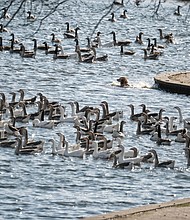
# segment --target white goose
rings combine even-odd
[[[92,155],[94,159],[100,159],[98,158],[103,159],[110,159],[111,155],[112,155],[113,151],[109,149],[105,150],[98,150],[98,141],[93,141],[92,146],[94,149],[93,153]]]
[[[120,145],[121,151],[121,152],[118,158],[118,162],[120,163],[129,162],[134,164],[135,165],[140,166],[140,162],[141,163],[143,158],[138,156],[136,157],[124,159],[125,149],[123,145]]]
[[[69,152],[69,144],[67,140],[65,140],[65,145],[66,143],[64,154],[64,156],[69,157],[74,157],[83,158],[85,154],[86,151],[84,149],[80,149],[74,150]]]
[[[52,154],[55,155],[62,155],[63,156],[65,152],[65,149],[63,147],[57,150],[56,147],[55,140],[52,138],[47,141],[52,143],[51,147],[52,149]]]
[[[55,121],[51,120],[47,121],[40,121],[40,120],[36,118],[36,119],[33,120],[33,127],[38,127],[50,129],[53,129],[55,125]]]

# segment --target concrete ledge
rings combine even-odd
[[[158,86],[158,88],[164,90],[168,92],[182,94],[190,95],[190,71],[182,71],[180,72],[172,72],[168,73],[168,72],[161,73],[154,77],[154,80],[155,82]]]
[[[186,214],[188,218],[186,219],[190,218],[190,198],[184,198],[186,199],[181,199],[168,202],[164,203],[150,205],[137,207],[138,208],[131,208],[131,209],[118,212],[114,212],[97,216],[84,218],[83,220],[110,220],[123,219],[121,220],[130,219],[137,219],[138,215],[141,219],[151,220],[155,218],[151,215],[152,213],[152,211],[157,211],[157,215],[159,211],[162,213],[167,213],[167,210],[171,208],[172,208],[172,213],[175,215],[177,215],[177,208],[181,209],[180,210],[180,212],[184,213],[184,210],[182,209],[186,208]],[[144,215],[145,213],[150,214],[145,216]],[[167,219],[170,220],[169,215]],[[173,219],[173,216],[171,216],[171,219]]]

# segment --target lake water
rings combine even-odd
[[[132,49],[136,52],[134,56],[120,56],[120,47],[101,47],[97,49],[97,55],[108,54],[108,62],[98,62],[91,64],[79,63],[78,59],[58,60],[54,61],[51,55],[47,55],[42,51],[37,51],[36,59],[22,59],[19,55],[1,51],[0,58],[1,77],[0,91],[5,93],[7,100],[11,99],[9,92],[17,92],[20,88],[24,89],[26,98],[31,97],[41,92],[51,101],[56,100],[66,107],[67,114],[71,115],[70,101],[78,101],[81,107],[88,105],[100,108],[101,101],[105,100],[109,103],[110,111],[123,110],[125,123],[124,128],[126,135],[123,141],[126,149],[135,145],[143,155],[151,148],[157,149],[160,160],[164,160],[168,158],[175,159],[175,170],[163,169],[153,169],[153,164],[142,164],[141,168],[136,168],[131,171],[112,168],[112,161],[95,160],[89,155],[85,159],[67,158],[51,155],[51,147],[47,140],[52,137],[59,141],[56,132],[63,132],[71,144],[75,142],[75,131],[72,125],[67,123],[59,125],[51,130],[40,128],[34,128],[31,121],[27,125],[30,137],[45,140],[45,153],[37,155],[23,156],[16,156],[13,149],[5,148],[0,148],[0,213],[1,219],[75,219],[143,205],[157,203],[190,196],[189,184],[190,178],[190,170],[186,168],[187,164],[184,153],[184,144],[180,144],[173,141],[171,146],[159,146],[150,140],[150,136],[136,136],[137,123],[130,121],[130,110],[127,105],[131,104],[135,105],[135,112],[141,112],[140,104],[144,103],[151,111],[158,112],[160,108],[165,108],[164,116],[179,116],[173,106],[181,106],[184,118],[189,117],[189,97],[185,95],[171,94],[153,88],[155,75],[164,71],[178,71],[190,69],[189,59],[190,41],[189,29],[190,21],[188,13],[189,6],[185,2],[171,1],[162,4],[158,16],[154,16],[155,4],[147,0],[137,7],[133,1],[124,1],[129,19],[118,18],[124,8],[115,7],[109,12],[108,6],[112,1],[85,1],[69,1],[59,8],[59,11],[44,22],[40,30],[35,36],[39,43],[46,41],[50,44],[52,31],[62,40],[62,45],[67,53],[74,52],[75,41],[63,38],[63,34],[66,29],[65,21],[69,21],[72,27],[80,26],[79,39],[81,47],[87,45],[86,36],[94,37],[97,31],[101,31],[102,45],[112,41],[111,31],[115,31],[118,39],[130,39],[133,43],[124,49]],[[13,32],[17,38],[21,39],[27,49],[33,48],[33,34],[39,25],[38,21],[28,25],[24,13],[20,12],[19,17],[15,18],[8,28],[9,33],[1,33],[6,45],[10,36],[10,32]],[[158,28],[162,28],[165,33],[173,33],[175,40],[175,44],[167,44],[163,54],[158,60],[143,60],[143,49],[147,46],[147,38],[157,37],[159,45],[165,43],[159,39]],[[126,89],[117,86],[117,79],[121,76],[127,76],[132,87]],[[141,31],[145,34],[143,36],[144,46],[134,43],[136,35]],[[115,12],[117,21],[113,23],[108,21],[111,11]],[[173,16],[178,4],[182,6],[181,10],[182,16]],[[94,27],[105,13],[109,13],[102,20],[94,34]],[[48,6],[44,5],[43,13],[48,13]],[[176,120],[178,128],[184,126]],[[38,11],[41,5],[33,9]],[[31,4],[26,5],[26,12]],[[32,107],[26,110],[33,112]]]

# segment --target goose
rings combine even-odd
[[[169,117],[171,118],[165,117],[164,116],[164,120],[166,124],[165,126],[166,128],[166,134],[167,136],[172,135],[173,135],[177,136],[179,132],[180,133],[184,131],[184,128],[179,129],[175,128],[177,129],[174,129],[173,121],[177,118],[173,116]]]
[[[179,122],[182,123],[183,121],[184,125],[184,128],[188,128],[189,130],[190,126],[190,118],[185,118],[184,120],[181,109],[179,106],[175,106],[174,109],[176,109],[178,111],[179,117]]]
[[[115,14],[112,12],[111,14],[111,18],[107,19],[109,20],[107,21],[116,22]]]
[[[90,52],[91,50],[91,46],[89,42],[88,45],[86,48],[81,48],[79,44],[79,40],[76,38],[74,41],[76,42],[75,49],[75,51],[80,50],[82,52]],[[89,41],[91,40],[88,38],[86,38],[90,40]]]
[[[11,44],[9,52],[12,53],[19,53],[20,55],[21,50],[20,49],[22,48],[18,47],[14,47],[14,43],[15,45],[14,40],[12,36],[11,43]]]
[[[124,51],[123,48],[125,46],[121,45],[120,48],[120,55],[133,55],[136,53],[134,51],[130,50],[128,50]]]
[[[15,148],[17,144],[17,140],[15,139],[11,139],[13,140],[1,140],[0,143],[0,147],[7,148]]]
[[[153,163],[155,158],[153,153],[149,152],[144,155],[141,155],[142,159],[142,162],[147,163]]]
[[[160,34],[160,39],[163,40],[161,39],[166,39],[166,43],[174,43],[174,38],[172,33],[166,34],[164,36],[163,31],[160,27],[158,30]]]
[[[164,49],[166,47],[163,45],[157,44],[157,38],[153,38],[154,43],[153,46],[154,44],[154,49],[159,48],[160,49]]]
[[[179,133],[178,132],[176,139],[175,137],[175,142],[181,143],[185,143],[186,141],[185,136],[184,138],[183,132]]]
[[[100,47],[102,46],[100,35],[103,34],[99,31],[98,31],[95,38],[93,39],[91,43],[91,47],[97,47],[95,48]]]
[[[190,148],[185,148],[184,151],[185,149],[185,154],[187,161],[187,168],[189,168],[190,166]]]
[[[159,58],[159,54],[154,54],[156,53],[150,54],[148,56],[147,49],[143,48],[142,50],[144,51],[144,60],[150,59],[153,60],[158,60]]]
[[[141,32],[140,32],[138,36],[136,36],[135,43],[142,44],[143,44],[142,35],[145,33]]]
[[[179,16],[181,16],[180,9],[182,6],[178,5],[177,8],[177,9],[174,13],[174,15]]]
[[[85,150],[81,148],[81,149],[74,150],[69,152],[69,144],[67,140],[65,140],[65,145],[66,143],[64,154],[64,156],[69,157],[74,157],[83,158],[85,154]]]
[[[51,34],[52,38],[51,41],[54,45],[54,43],[59,44],[61,44],[61,40],[57,38],[55,38],[55,34],[53,33]]]
[[[112,137],[115,139],[119,137],[122,138],[126,137],[125,136],[125,134],[123,130],[124,124],[127,122],[123,120],[120,122],[120,129],[118,130],[114,129],[112,135]]]
[[[62,34],[64,35],[64,39],[65,38],[77,39],[78,37],[78,32],[80,29],[81,28],[77,27],[76,26],[75,31],[74,33],[66,33]]]
[[[91,49],[93,51],[94,55],[94,61],[108,61],[108,55],[107,54],[100,57],[97,57],[96,54],[96,50],[93,46]]]
[[[144,117],[142,112],[140,113],[135,114],[134,111],[134,105],[132,104],[130,104],[126,106],[130,107],[131,111],[130,118],[130,120],[137,121],[143,119],[141,118],[145,118]]]
[[[68,54],[64,54],[62,47],[61,46],[62,51],[59,55],[59,51],[58,48],[61,47],[56,44],[55,47],[55,54],[53,55],[53,59],[68,59],[70,56]]]
[[[20,133],[24,139],[23,142],[23,148],[29,147],[32,148],[36,148],[43,149],[43,148],[45,141],[41,140],[36,141],[32,140],[29,140],[28,137],[28,132],[27,128],[23,127],[19,130],[20,132]]]
[[[161,135],[161,128],[159,124],[157,126],[158,138],[156,142],[158,145],[171,145],[172,140],[168,138],[162,138]]]
[[[124,11],[123,9],[123,12],[120,16],[120,18],[124,18],[124,19],[128,18],[127,12],[126,8]]]
[[[70,29],[70,25],[69,22],[65,22],[66,26],[67,26],[66,29],[66,33],[75,33],[75,29],[71,28]]]
[[[37,98],[37,96],[36,95],[31,98],[27,98],[26,100],[25,95],[25,91],[24,90],[20,88],[18,91],[20,94],[19,102],[21,102],[25,104],[26,105],[32,104],[31,105],[35,104],[35,102]]]
[[[122,145],[118,146],[120,147],[121,151],[119,154],[118,158],[118,162],[120,163],[129,162],[134,164],[135,165],[140,166],[140,162],[141,163],[143,158],[138,156],[137,157],[127,158],[126,159],[124,158],[125,150],[124,146]]]
[[[98,141],[93,141],[92,145],[94,150],[92,155],[94,159],[110,159],[110,158],[112,154],[112,150],[109,149],[105,150],[98,150]]]
[[[3,40],[1,36],[0,39],[0,51],[6,50],[10,50],[11,47],[9,46],[3,46]]]
[[[47,121],[40,121],[39,119],[35,118],[32,123],[33,123],[33,127],[38,127],[50,129],[53,129],[56,124],[55,121],[51,120]]]
[[[26,108],[24,104],[25,103],[23,103],[18,104],[22,107],[24,114],[25,115],[21,115],[15,116],[14,114],[13,107],[11,106],[9,106],[9,109],[11,117],[12,119],[14,117],[15,118],[15,122],[28,123],[29,123],[30,116],[31,115],[26,113]]]
[[[18,128],[17,128],[13,125],[9,123],[5,123],[4,128],[5,132],[9,135],[13,135],[17,137],[21,136]]]
[[[47,141],[52,143],[51,147],[52,149],[52,154],[55,155],[59,155],[64,156],[65,150],[63,147],[58,149],[56,149],[55,143],[55,139],[52,138]],[[63,145],[63,141],[61,144]]]
[[[140,128],[142,127],[142,122],[139,120],[137,120],[137,125],[136,134],[139,135],[144,135],[151,134],[153,132],[154,128],[144,129]]]
[[[21,42],[20,47],[20,54],[22,58],[35,58],[36,53],[34,52],[36,51],[27,51],[26,52],[25,47]]]
[[[38,50],[36,49],[41,50],[46,50],[46,46],[44,44],[40,45],[37,45],[37,39],[36,40],[35,38],[31,40],[34,41],[34,50]],[[52,46],[48,46],[47,44],[47,48],[50,49],[51,47]]]
[[[55,54],[57,52],[55,50],[51,50],[51,47],[48,46],[47,42],[43,42],[43,43],[45,46],[45,52],[46,56],[48,54]]]
[[[155,44],[151,44],[151,48],[150,53],[151,57],[152,55],[157,56],[155,55],[159,56],[163,55],[164,52],[157,49],[154,45]]]
[[[7,28],[5,28],[3,24],[0,24],[0,32],[9,32]]]
[[[148,52],[151,48],[151,42],[150,38],[145,39],[148,41],[147,47],[146,49]]]
[[[95,56],[94,55],[90,55],[90,56],[86,58],[82,57],[81,51],[79,50],[76,51],[78,55],[78,61],[80,62],[89,63],[93,63],[94,62],[94,58]]]
[[[35,153],[40,153],[44,150],[43,149],[39,148],[29,148],[31,147],[23,148],[22,145],[22,139],[21,137],[17,137],[17,143],[18,143],[15,149],[15,154],[18,155],[22,154],[26,155],[37,154]]]
[[[158,156],[156,150],[152,149],[148,151],[154,154],[155,161],[154,159],[154,167],[157,168],[158,167],[169,168],[173,169],[175,164],[175,160],[168,160],[161,162],[159,162]]]
[[[124,40],[120,41],[122,40],[118,41],[117,41],[116,37],[116,33],[113,31],[110,33],[114,36],[113,37],[114,46],[118,46],[125,45],[123,46],[128,45],[132,42],[129,40]]]
[[[10,19],[11,18],[10,14],[8,14],[7,10],[8,12],[8,8],[5,7],[1,9],[3,10],[2,17],[4,19]]]
[[[113,2],[114,5],[123,6],[124,6],[124,0],[119,1],[115,0]]]
[[[132,163],[128,161],[119,163],[116,155],[114,153],[113,156],[113,163],[112,167],[115,168],[129,169],[130,171],[133,167],[133,163]]]
[[[27,21],[35,21],[36,19],[36,18],[32,13],[31,11],[27,11],[28,16],[27,17]]]

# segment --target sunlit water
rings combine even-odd
[[[175,170],[159,169],[153,169],[151,164],[142,164],[141,168],[136,168],[132,171],[113,169],[111,161],[94,160],[90,155],[84,159],[68,158],[51,155],[51,147],[47,140],[52,136],[58,141],[57,131],[63,132],[70,143],[75,143],[75,133],[72,124],[63,124],[56,127],[52,130],[33,128],[31,122],[27,125],[30,138],[32,134],[36,139],[42,139],[46,141],[44,154],[25,156],[16,156],[13,149],[0,148],[0,198],[1,202],[0,213],[1,219],[59,219],[73,219],[105,213],[116,210],[120,210],[142,205],[167,201],[178,198],[190,196],[189,186],[190,174],[184,154],[184,144],[172,142],[171,146],[157,146],[155,142],[150,141],[149,136],[136,136],[136,123],[129,120],[130,110],[127,104],[135,104],[135,112],[140,112],[142,107],[138,106],[143,103],[154,112],[158,112],[161,107],[165,109],[164,116],[179,116],[173,106],[180,106],[184,117],[189,117],[189,97],[184,95],[171,94],[153,88],[155,75],[164,71],[174,71],[189,70],[189,54],[190,46],[189,25],[188,6],[185,6],[185,2],[175,2],[163,4],[159,12],[159,16],[153,16],[155,8],[152,2],[146,1],[138,7],[131,1],[126,3],[129,19],[123,20],[118,17],[124,8],[113,7],[118,22],[112,23],[108,22],[109,14],[103,19],[95,33],[100,30],[102,34],[102,44],[112,41],[111,30],[116,31],[118,39],[131,39],[133,43],[137,34],[143,30],[144,45],[138,45],[134,43],[127,47],[136,51],[135,56],[120,56],[120,47],[104,47],[96,49],[98,56],[108,53],[108,61],[91,64],[79,63],[77,59],[61,60],[54,61],[51,54],[46,56],[44,52],[38,51],[35,59],[23,59],[17,54],[10,55],[9,52],[1,52],[0,57],[1,77],[0,91],[5,93],[9,102],[11,98],[9,92],[16,91],[20,88],[24,89],[27,97],[31,97],[41,92],[51,100],[56,100],[66,107],[68,116],[71,112],[68,101],[79,101],[80,106],[90,105],[98,108],[101,101],[107,100],[110,106],[110,111],[123,110],[126,123],[124,129],[126,136],[123,141],[126,149],[133,146],[137,147],[142,154],[153,148],[157,150],[160,160],[170,158],[176,161]],[[79,1],[80,5],[76,5],[72,1],[65,7],[60,7],[60,12],[45,21],[39,32],[35,36],[40,44],[44,41],[50,42],[52,31],[61,39],[66,52],[73,52],[75,43],[73,40],[63,39],[63,33],[66,29],[65,22],[70,21],[71,25],[80,27],[79,35],[80,43],[83,47],[87,43],[85,38],[93,33],[94,27],[100,18],[108,11],[107,7],[111,1],[84,1],[86,4]],[[176,44],[166,46],[164,53],[157,61],[151,60],[144,60],[142,48],[145,48],[147,43],[146,38],[157,37],[160,44],[164,44],[159,38],[158,28],[163,28],[165,33],[173,32]],[[24,17],[21,13],[20,18],[16,18],[8,28],[15,33],[16,37],[21,38],[27,48],[32,48],[32,39],[38,23],[18,27],[17,24],[23,25],[28,23],[23,22]],[[117,86],[117,78],[124,75],[128,77],[131,88],[121,88]],[[174,16],[173,14],[178,4],[182,5],[182,16]],[[11,33],[1,33],[7,43]],[[178,127],[184,126],[176,121]],[[33,112],[32,108],[26,110]]]

